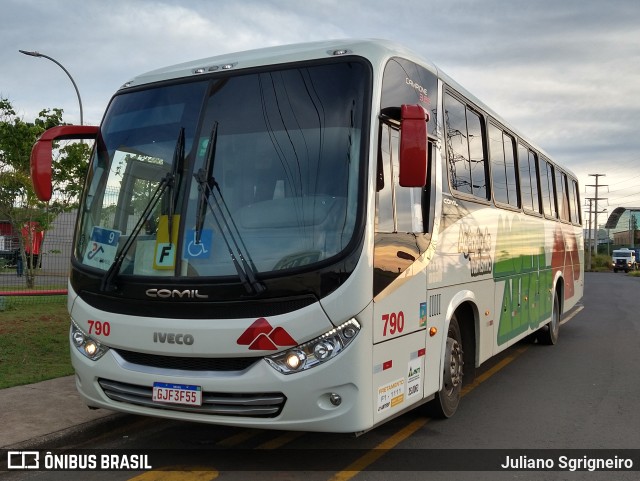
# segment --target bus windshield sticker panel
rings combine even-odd
[[[108,270],[115,258],[118,244],[121,233],[120,231],[97,226],[93,226],[91,236],[85,253],[83,262],[86,265],[104,270]]]
[[[199,242],[197,241],[196,230],[193,229],[188,232],[184,243],[183,256],[186,259],[209,259],[213,243],[213,230],[209,229],[201,229],[201,237]]]

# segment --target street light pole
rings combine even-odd
[[[57,65],[64,71],[71,81],[76,92],[79,104],[80,112],[80,125],[83,125],[83,110],[82,103],[79,90],[72,76],[63,65],[53,58],[44,54],[42,54],[36,51],[31,51],[19,50],[20,53],[30,56],[36,57],[40,57],[45,58],[53,62]]]

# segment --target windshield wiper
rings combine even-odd
[[[195,243],[200,245],[202,232],[206,215],[206,209],[211,188],[208,179],[213,179],[213,169],[215,160],[217,137],[218,122],[215,120],[209,139],[205,156],[205,163],[203,168],[199,169],[198,173],[194,175],[199,185],[199,192],[200,192],[196,215],[195,236]],[[204,189],[205,184],[208,188]]]
[[[100,291],[109,291],[113,290],[113,280],[119,271],[126,256],[152,212],[167,189],[170,189],[169,204],[169,218],[168,216],[169,241],[172,237],[172,218],[176,205],[176,192],[178,189],[184,167],[184,155],[185,133],[184,128],[181,128],[177,139],[173,157],[172,169],[161,179],[126,241],[102,279]]]
[[[182,178],[182,173],[184,169],[185,145],[185,130],[183,126],[180,130],[174,151],[172,167],[172,181],[167,186],[170,190],[168,212],[168,238],[171,242],[172,236],[173,216],[176,208],[177,200],[177,195],[180,191],[180,186]]]
[[[194,176],[199,186],[200,195],[196,213],[195,240],[196,244],[200,243],[207,207],[210,212],[226,246],[235,269],[247,293],[257,295],[267,289],[256,277],[257,270],[242,239],[241,234],[230,212],[213,174],[216,151],[218,124],[217,120],[213,126],[207,147],[204,166]],[[216,208],[220,215],[216,213]]]

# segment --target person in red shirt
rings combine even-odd
[[[25,251],[27,263],[27,268],[31,269],[39,266],[40,254],[41,245],[44,237],[44,232],[38,222],[30,221],[24,224],[21,230],[22,235],[25,247]]]

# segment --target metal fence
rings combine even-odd
[[[31,287],[27,285],[26,275],[21,275],[17,253],[17,234],[6,235],[0,236],[0,307],[0,311],[26,303],[44,303],[52,301],[59,302],[60,296],[67,294],[67,280],[69,273],[73,234],[76,215],[76,211],[53,215],[44,235],[35,267],[34,285]]]

